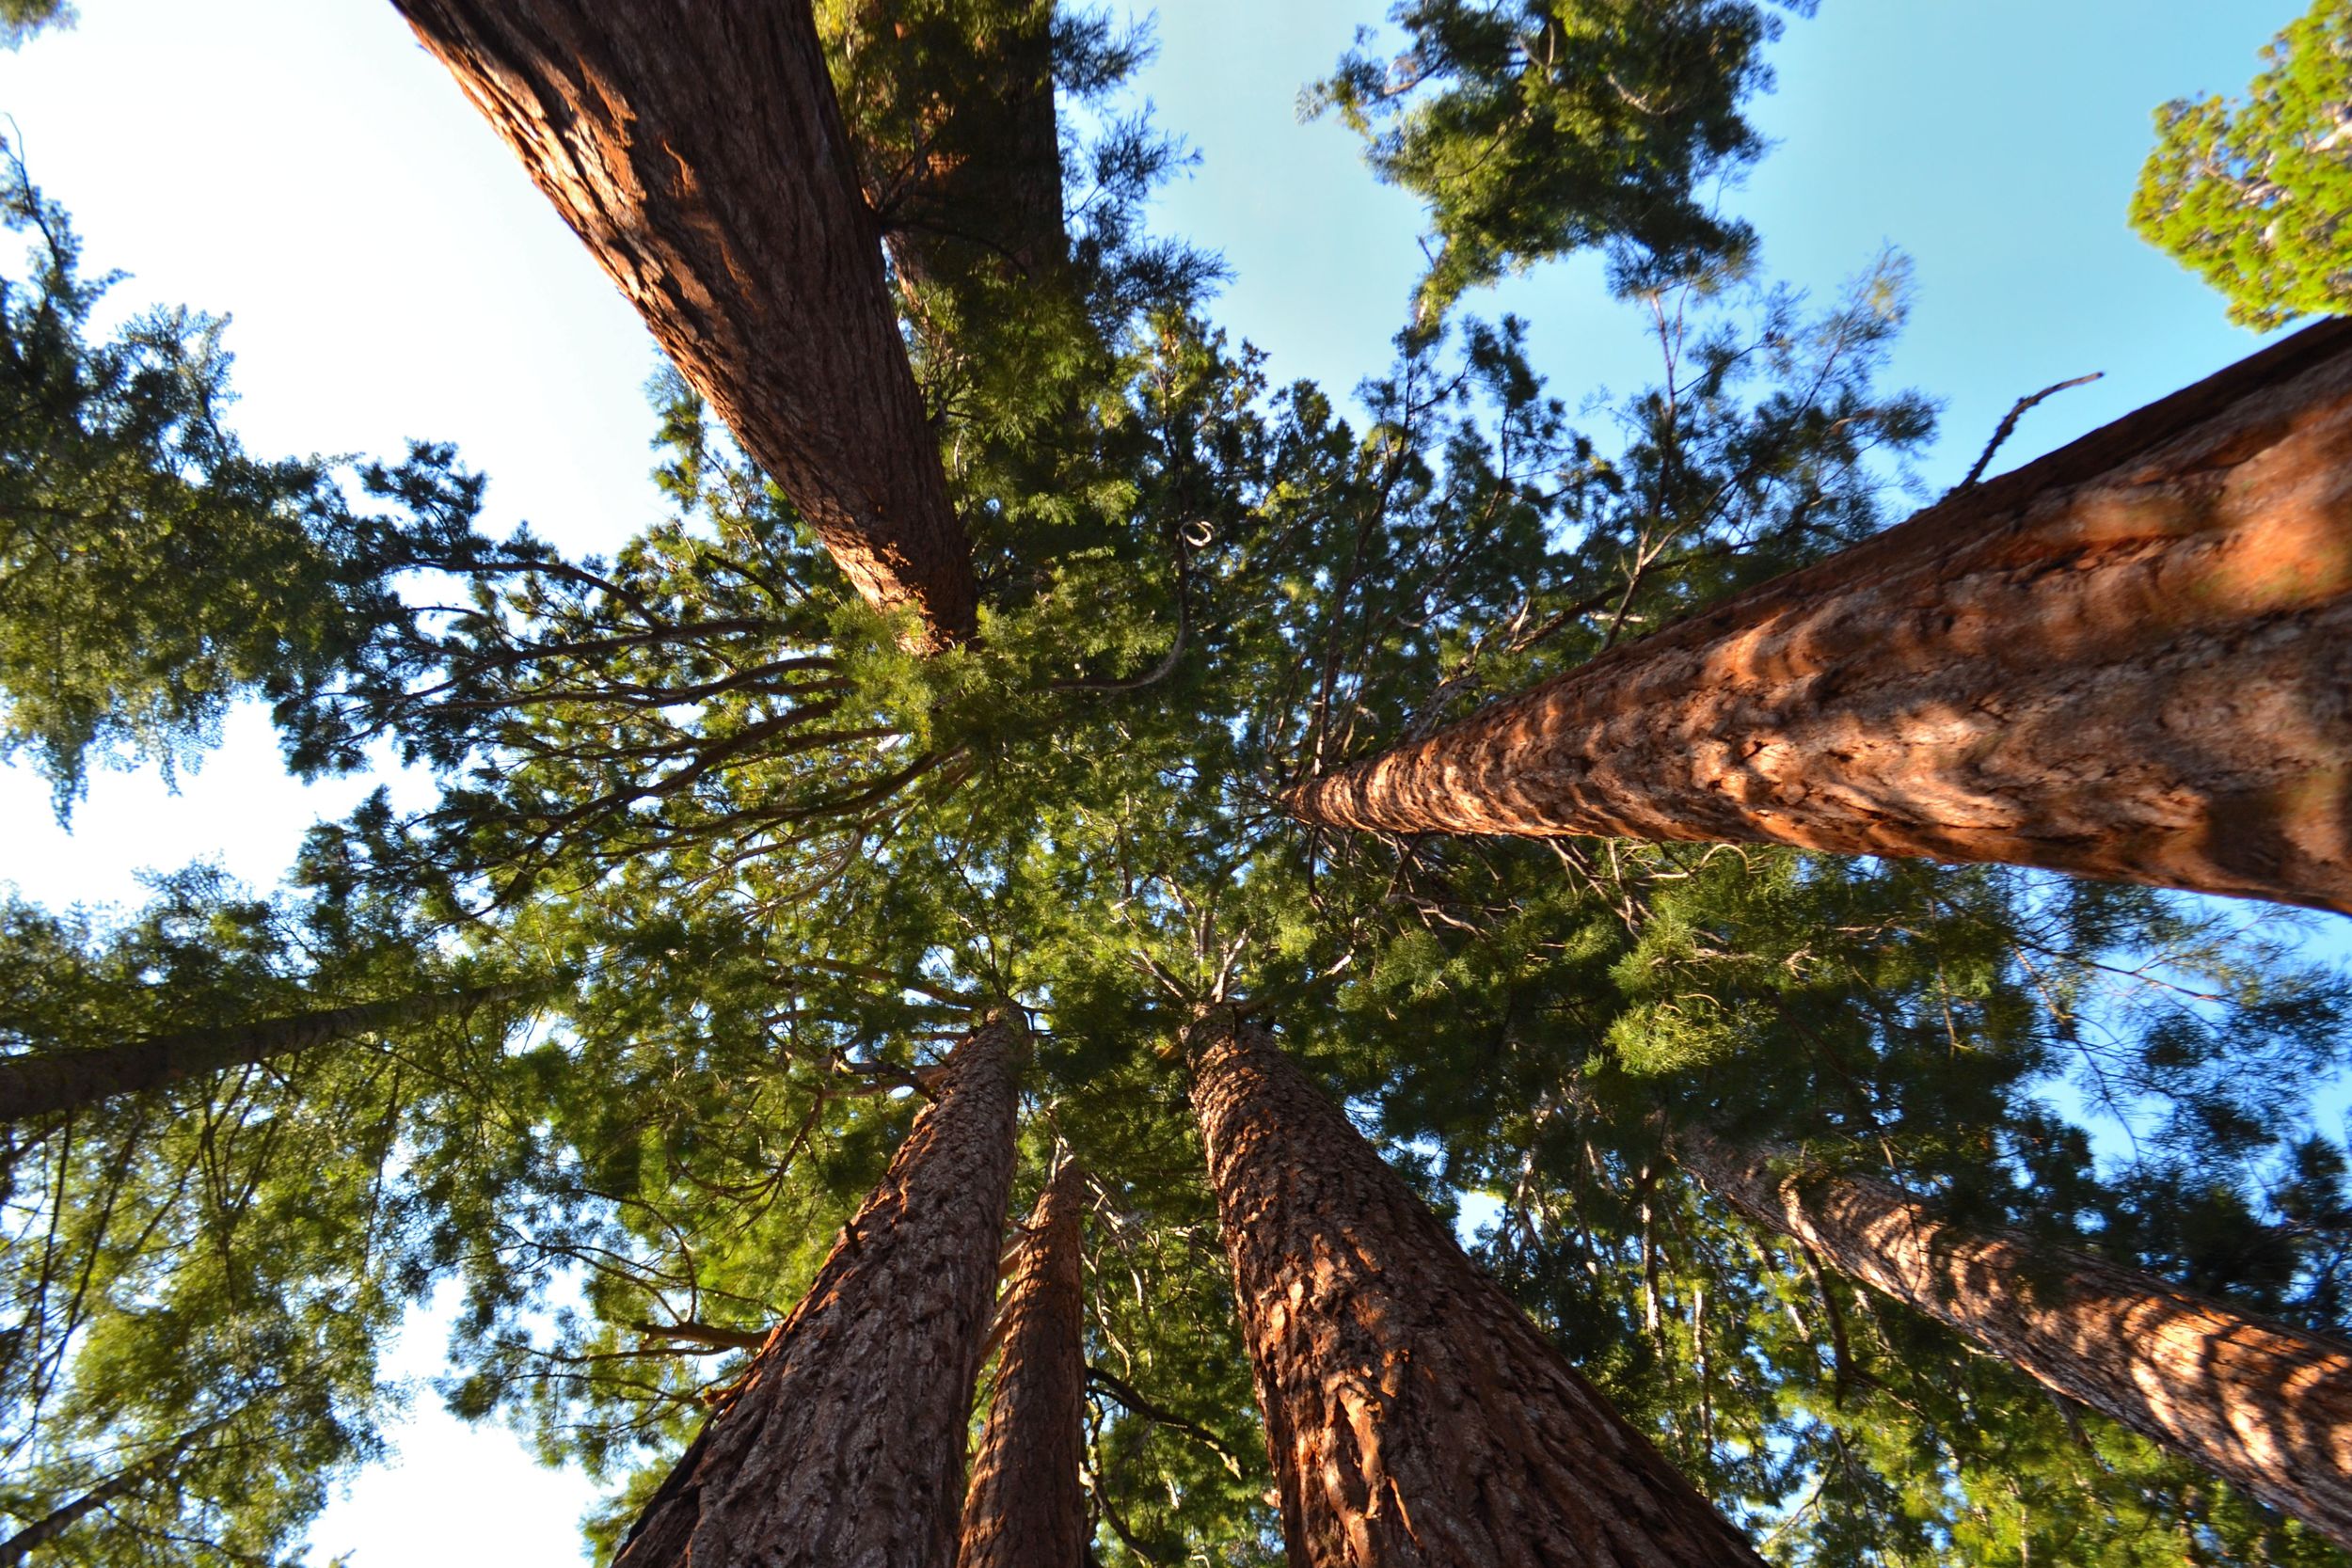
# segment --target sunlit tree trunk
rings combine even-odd
[[[1085,1364],[1083,1343],[1082,1230],[1086,1183],[1080,1166],[1066,1162],[1048,1184],[1029,1218],[1015,1271],[999,1311],[1000,1357],[989,1414],[977,1454],[962,1518],[958,1568],[1082,1568],[1087,1560],[1087,1512],[1080,1481],[1084,1444]]]
[[[1421,741],[1298,786],[1289,804],[1306,822],[1370,830],[1771,842],[1836,852],[2009,863],[2352,911],[2352,323],[2315,327],[2014,472],[1959,493],[1887,532],[1600,657]]]
[[[968,538],[947,498],[942,461],[910,370],[886,287],[879,230],[866,202],[807,0],[641,0],[626,5],[580,0],[393,0],[429,50],[445,64],[645,321],[675,364],[811,523],[859,592],[881,609],[915,612],[915,644],[933,649],[973,634],[977,595]]]
[[[1191,1030],[1192,1090],[1278,1482],[1291,1560],[1315,1568],[1415,1565],[1475,1568],[1506,1565],[1755,1566],[1761,1561],[1697,1491],[1578,1373],[1502,1291],[1476,1270],[1454,1238],[1341,1113],[1287,1060],[1267,1032],[1219,1008]]]
[[[1774,1170],[1774,1151],[1729,1148],[1701,1132],[1682,1132],[1675,1140],[1680,1163],[1732,1205],[1767,1227],[1805,1243],[1848,1275],[1950,1326],[2037,1380],[2229,1480],[2343,1545],[2352,1546],[2352,1348],[2168,1285],[2155,1277],[2004,1231],[1969,1229],[1941,1219],[1919,1199],[1883,1181],[1852,1175],[1791,1175]]]
[[[727,1404],[712,1416],[641,1515],[615,1559],[617,1568],[951,1568],[955,1562],[967,1419],[993,1306],[1004,1220],[1015,1159],[1015,1025],[995,1021],[962,1039],[883,1179],[843,1232],[803,1301],[769,1338]]]
[[[541,992],[546,986],[533,982],[415,995],[228,1026],[183,1031],[103,1047],[27,1053],[0,1058],[0,1124],[91,1105],[111,1098],[247,1065],[361,1035],[455,1015]]]

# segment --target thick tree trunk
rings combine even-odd
[[[1191,1031],[1192,1088],[1279,1487],[1291,1561],[1315,1568],[1623,1565],[1756,1567],[1761,1561],[1690,1484],[1575,1371],[1515,1306],[1468,1260],[1453,1236],[1261,1029],[1218,1009]]]
[[[814,527],[857,590],[883,610],[914,610],[920,624],[916,645],[935,649],[974,633],[977,592],[967,537],[949,502],[936,442],[926,420],[885,284],[878,229],[866,204],[806,0],[393,0],[430,51],[442,60],[645,320],[669,356]]]
[[[1842,1272],[1947,1324],[2045,1385],[2224,1477],[2344,1546],[2352,1547],[2352,1348],[2169,1286],[2153,1277],[2005,1231],[1971,1230],[1942,1220],[1918,1199],[1883,1181],[1850,1175],[1776,1176],[1770,1151],[1729,1148],[1703,1133],[1683,1132],[1675,1139],[1679,1161],[1736,1209],[1830,1259]]]
[[[958,1568],[1082,1568],[1087,1560],[1087,1513],[1080,1482],[1084,1440],[1083,1288],[1081,1249],[1086,1181],[1078,1165],[1066,1162],[1046,1187],[1029,1219],[1025,1242],[1000,1311],[1001,1355],[988,1418],[979,1444],[962,1517]]]
[[[469,990],[418,994],[388,1001],[327,1009],[238,1025],[177,1032],[111,1046],[26,1053],[0,1058],[0,1124],[53,1112],[85,1107],[111,1098],[254,1063],[352,1037],[465,1012],[472,1008],[531,996],[547,989],[541,982],[524,982]]]
[[[1836,852],[2010,863],[2352,911],[2352,323],[2325,323],[2007,476],[1956,494],[1899,527],[1528,690],[1422,741],[1297,787],[1289,804],[1306,822],[1375,830],[1774,842]]]
[[[727,1404],[711,1417],[636,1523],[614,1561],[619,1568],[953,1568],[968,1417],[989,1326],[1014,1158],[1016,1025],[999,1020],[960,1042],[938,1084],[939,1100],[920,1115],[880,1184],[846,1228],[803,1300],[773,1333]]]

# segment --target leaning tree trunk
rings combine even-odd
[[[1054,95],[1053,0],[1028,0],[978,17],[928,18],[910,24],[899,0],[857,0],[832,8],[819,24],[841,63],[835,77],[853,135],[867,199],[882,222],[885,241],[901,283],[912,290],[954,282],[979,268],[1038,279],[1057,272],[1068,259],[1058,126]]]
[[[1295,788],[1289,805],[1306,822],[1373,830],[1773,842],[1835,852],[2002,863],[2352,911],[2352,323],[2318,325],[2010,474],[1957,493],[1901,526],[1567,673],[1422,740]]]
[[[1676,1135],[1678,1161],[1738,1210],[1828,1257],[1842,1272],[1947,1324],[2045,1385],[2238,1484],[2340,1544],[2352,1548],[2352,1348],[2166,1284],[2153,1276],[2004,1231],[1971,1230],[1940,1219],[1917,1198],[1883,1181],[1849,1175],[1775,1175],[1772,1150],[1731,1149],[1702,1132]]]
[[[803,1300],[772,1334],[726,1404],[709,1418],[631,1529],[614,1562],[617,1568],[953,1568],[967,1421],[990,1320],[1015,1152],[1015,1025],[999,1020],[961,1041],[938,1083],[939,1101],[921,1114],[879,1185],[846,1228]]]
[[[998,1322],[1002,1349],[993,1397],[963,1511],[958,1568],[1082,1568],[1087,1560],[1087,1512],[1079,1479],[1084,1449],[1085,1359],[1082,1340],[1083,1293],[1081,1248],[1085,1189],[1084,1174],[1074,1163],[1064,1163],[1036,1204]]]
[[[83,1108],[111,1098],[255,1063],[358,1035],[456,1014],[477,1007],[531,996],[547,989],[542,982],[525,982],[446,992],[421,993],[388,1001],[322,1010],[238,1025],[183,1031],[103,1047],[36,1052],[0,1058],[0,1124],[57,1111]]]
[[[162,1478],[189,1449],[229,1423],[218,1418],[183,1433],[164,1449],[133,1465],[0,1541],[0,1568],[24,1561],[37,1549],[52,1543],[86,1516]]]
[[[1261,1029],[1220,1008],[1195,1025],[1188,1041],[1193,1093],[1278,1483],[1291,1561],[1324,1568],[1428,1564],[1460,1568],[1530,1564],[1757,1567],[1760,1560],[1677,1470],[1601,1397],[1463,1253],[1453,1236]]]
[[[393,0],[430,51],[443,61],[646,322],[672,359],[809,521],[858,591],[882,610],[913,610],[919,624],[911,644],[931,650],[973,634],[977,595],[968,538],[947,498],[943,465],[908,364],[884,280],[879,230],[860,191],[855,163],[806,0]]]

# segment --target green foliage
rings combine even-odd
[[[762,1332],[788,1312],[916,1115],[931,1065],[987,1009],[1029,1016],[1019,1203],[1066,1157],[1089,1171],[1087,1486],[1102,1562],[1270,1565],[1282,1556],[1264,1449],[1173,1038],[1204,1001],[1247,999],[1441,1211],[1474,1194],[1492,1207],[1481,1258],[1581,1368],[1784,1563],[2341,1561],[2304,1533],[1821,1269],[1711,1200],[1667,1157],[1666,1131],[1692,1123],[1886,1171],[1966,1221],[2008,1225],[2340,1334],[2352,1211],[2344,1148],[2304,1112],[2308,1084],[2343,1067],[2344,982],[2296,958],[2293,925],[2233,920],[2163,895],[1991,871],[1677,844],[1369,839],[1300,832],[1279,793],[1868,535],[1899,511],[1932,405],[1880,385],[1910,283],[1891,255],[1825,303],[1763,285],[1749,235],[1699,199],[1758,150],[1740,113],[1776,20],[1754,4],[1414,5],[1396,70],[1352,58],[1323,94],[1371,136],[1379,171],[1425,196],[1443,246],[1393,363],[1344,406],[1312,385],[1279,388],[1206,317],[1207,261],[1142,229],[1143,198],[1182,152],[1108,103],[1142,42],[1028,0],[937,0],[882,10],[842,0],[820,18],[957,501],[978,538],[983,638],[931,660],[898,650],[792,511],[673,376],[653,386],[664,512],[606,560],[479,531],[483,481],[442,446],[349,472],[287,467],[281,498],[228,517],[217,347],[199,330],[90,348],[61,217],[25,198],[50,241],[49,332],[79,389],[109,353],[170,371],[107,456],[126,554],[59,579],[169,625],[63,663],[92,719],[59,744],[179,753],[236,691],[269,695],[297,770],[352,769],[387,745],[442,786],[409,818],[379,798],[311,839],[294,896],[264,902],[192,876],[125,927],[13,908],[0,931],[0,1046],[63,1044],[493,970],[578,977],[527,1035],[493,1017],[326,1051],[23,1132],[1,1239],[0,1505],[28,1520],[128,1468],[173,1473],[73,1537],[89,1562],[138,1562],[169,1531],[266,1560],[392,1408],[373,1356],[403,1308],[452,1281],[459,1315],[442,1397],[611,1487],[590,1536],[608,1550]],[[1526,324],[1444,311],[1508,266],[1598,244],[1656,333],[1652,384],[1573,414],[1529,363]],[[131,570],[167,502],[215,530],[224,580],[153,583]],[[1036,136],[1045,80],[1088,107],[1088,136]],[[59,469],[55,423],[4,482]],[[252,646],[204,629],[240,604]],[[43,622],[6,598],[0,641]]]
[[[62,1533],[47,1560],[84,1565],[283,1561],[340,1476],[381,1452],[380,1425],[400,1408],[404,1390],[380,1376],[376,1359],[403,1313],[446,1267],[449,1234],[499,1167],[482,1157],[472,1116],[500,1100],[510,1013],[494,1010],[337,1046],[11,1128],[0,1156],[0,1501],[10,1533],[111,1482],[130,1483]],[[421,953],[405,933],[330,890],[305,907],[257,900],[201,868],[159,880],[154,904],[119,925],[9,903],[0,912],[0,1041],[13,1050],[81,1047],[465,978],[471,967]]]
[[[53,784],[61,816],[80,793],[91,754],[184,766],[210,741],[230,704],[249,693],[285,700],[320,676],[352,643],[355,626],[384,610],[377,572],[357,548],[356,527],[317,461],[260,462],[247,456],[221,421],[230,362],[219,320],[169,309],[135,317],[109,342],[89,343],[83,331],[113,277],[87,279],[78,271],[78,247],[63,213],[31,187],[12,149],[0,146],[0,202],[8,229],[33,236],[28,278],[0,281],[0,755],[27,751]]]
[[[2315,0],[2312,8],[2261,52],[2267,67],[2255,77],[2243,103],[2217,97],[2174,100],[2155,111],[2157,139],[2131,199],[2130,219],[2136,230],[2225,293],[2232,321],[2268,331],[2307,313],[2341,314],[2352,309],[2352,235],[2345,223],[2352,207],[2352,5],[2344,0]]]
[[[1367,32],[1333,75],[1301,100],[1310,114],[1334,109],[1367,143],[1367,157],[1377,177],[1412,192],[1429,206],[1437,248],[1418,298],[1421,322],[1434,324],[1463,293],[1512,270],[1600,245],[1613,249],[1626,284],[1674,277],[1746,255],[1756,240],[1748,227],[1713,212],[1701,186],[1737,174],[1764,146],[1740,113],[1743,99],[1772,85],[1762,47],[1778,34],[1781,20],[1754,0],[1399,0],[1391,20],[1407,34],[1406,49],[1386,66],[1373,56]]]

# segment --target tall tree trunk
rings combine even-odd
[[[1262,1029],[1220,1008],[1195,1025],[1188,1039],[1192,1089],[1278,1481],[1291,1561],[1315,1568],[1631,1565],[1658,1568],[1759,1564],[1751,1548],[1470,1262],[1450,1233]]]
[[[879,232],[859,188],[855,163],[806,0],[393,0],[428,49],[441,59],[644,319],[669,356],[814,527],[857,590],[883,610],[913,610],[920,625],[912,643],[928,651],[974,633],[977,593],[967,536],[947,498],[943,466],[909,367],[885,284]]]
[[[1761,1224],[1809,1245],[1851,1276],[1947,1325],[2051,1387],[2234,1482],[2342,1545],[2352,1547],[2352,1347],[2253,1315],[2133,1271],[2005,1231],[1966,1229],[1941,1219],[1917,1198],[1883,1181],[1851,1175],[1781,1176],[1772,1169],[1776,1150],[1730,1148],[1700,1132],[1676,1134],[1677,1158],[1725,1200]]]
[[[1085,1378],[1081,1243],[1085,1200],[1085,1177],[1075,1163],[1065,1163],[1047,1185],[1028,1221],[1025,1241],[1000,1311],[1001,1355],[988,1418],[979,1444],[962,1517],[959,1568],[1084,1568],[1089,1531],[1079,1476],[1083,1460]]]
[[[2352,911],[2352,323],[2318,325],[2010,474],[1955,494],[1899,527],[1555,678],[1421,741],[1296,787],[1288,803],[1306,822],[1375,830],[1774,842],[1836,852],[2010,863]]]
[[[415,994],[388,1001],[321,1010],[237,1025],[183,1031],[104,1047],[37,1052],[0,1058],[0,1124],[57,1111],[81,1108],[119,1096],[254,1063],[356,1036],[461,1013],[476,1007],[531,996],[546,990],[544,982],[520,982],[476,989]]]
[[[1040,277],[1056,272],[1068,258],[1052,45],[1053,0],[1019,0],[988,12],[909,22],[898,0],[857,0],[829,8],[818,24],[843,63],[835,77],[851,125],[867,198],[880,218],[894,264],[902,283],[922,286],[951,281],[978,265]]]
[[[0,1542],[0,1568],[24,1561],[36,1548],[48,1544],[84,1517],[160,1478],[191,1448],[229,1422],[220,1418],[183,1433],[164,1449],[133,1465],[87,1492],[62,1505]]]
[[[1000,1019],[977,1030],[958,1044],[938,1082],[938,1101],[920,1115],[879,1185],[848,1226],[803,1301],[772,1334],[728,1403],[708,1419],[633,1527],[615,1560],[616,1568],[953,1568],[968,1417],[990,1322],[1015,1151],[1017,1025]]]

